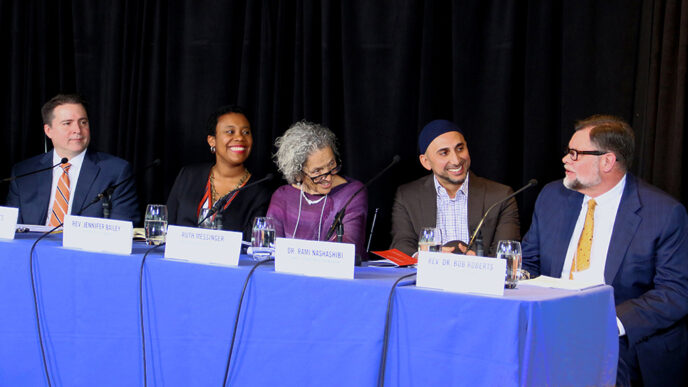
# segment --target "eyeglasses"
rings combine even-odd
[[[570,148],[566,147],[568,148],[565,148],[565,157],[566,155],[570,156],[571,160],[573,161],[577,161],[580,154],[581,155],[589,155],[600,156],[609,153],[609,151],[599,151],[601,150],[586,151],[578,150]]]
[[[331,175],[336,174],[341,170],[341,164],[339,161],[331,170],[325,173],[315,176],[311,176],[307,174],[306,174],[311,180],[314,184],[318,184],[325,180],[327,176]]]

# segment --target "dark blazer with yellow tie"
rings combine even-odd
[[[108,187],[129,179],[113,192],[112,198],[111,219],[131,220],[135,225],[139,223],[140,217],[134,179],[130,179],[132,175],[132,169],[129,163],[124,160],[108,154],[87,150],[80,171],[70,214],[94,217],[103,217],[103,209],[100,201],[86,208],[89,203]],[[18,223],[29,224],[45,224],[47,220],[47,214],[51,193],[53,170],[45,171],[13,180],[10,185],[6,205],[19,208]],[[15,164],[12,169],[12,176],[15,176],[53,166],[53,150]]]
[[[392,243],[390,248],[395,248],[410,256],[418,250],[418,239],[421,229],[425,227],[435,227],[437,222],[437,193],[432,174],[426,176],[399,187],[396,194],[392,211]],[[499,240],[520,240],[520,231],[518,211],[515,199],[512,198],[492,210],[486,219],[481,229],[485,254],[494,255]],[[469,235],[473,233],[485,211],[492,205],[512,193],[514,191],[509,187],[478,176],[471,171],[469,178],[467,203]]]
[[[625,328],[628,349],[621,348],[620,356],[629,357],[637,362],[646,386],[688,385],[688,216],[683,205],[662,191],[636,178],[629,173],[618,209],[607,254],[604,273],[605,283],[613,286],[617,315]],[[584,195],[564,187],[562,181],[558,180],[545,186],[538,197],[530,228],[523,240],[523,267],[533,275],[561,276],[570,239],[580,212]]]

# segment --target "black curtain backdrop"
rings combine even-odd
[[[426,173],[417,160],[416,139],[418,130],[431,119],[444,118],[457,122],[465,131],[475,173],[518,188],[533,177],[544,183],[562,177],[561,155],[573,130],[573,122],[596,112],[622,116],[634,125],[638,139],[637,161],[632,171],[688,204],[688,182],[683,176],[688,160],[682,152],[686,145],[686,45],[688,41],[688,0],[542,1],[475,0],[471,1],[372,1],[366,0],[324,1],[176,1],[0,0],[1,41],[5,54],[0,61],[2,141],[0,176],[9,176],[11,164],[44,151],[40,106],[58,92],[79,92],[89,98],[93,148],[120,156],[139,168],[160,157],[162,166],[137,176],[140,203],[164,203],[180,166],[210,159],[203,126],[207,116],[219,105],[237,103],[249,108],[255,143],[248,167],[258,177],[275,170],[271,158],[273,141],[293,122],[302,119],[325,123],[340,137],[345,174],[365,182],[399,154],[403,161],[369,189],[369,211],[380,208],[373,249],[388,247],[391,205],[396,187]],[[523,234],[527,230],[539,187],[519,197]]]

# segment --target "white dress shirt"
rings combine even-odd
[[[573,273],[573,279],[595,284],[605,284],[604,274],[609,246],[618,209],[625,185],[626,175],[610,190],[595,198],[594,223],[589,269]],[[583,229],[588,208],[588,203],[591,198],[585,194],[581,207],[580,213],[569,243],[561,278],[568,279],[570,275],[574,256],[577,252],[578,242]],[[620,336],[625,334],[625,329],[617,317],[617,324]]]
[[[70,181],[70,194],[67,214],[71,214],[74,193],[76,188],[81,167],[85,156],[86,149],[79,154],[68,161],[71,165],[68,174]],[[53,168],[53,173],[51,189],[51,193],[45,225],[50,225],[50,216],[54,202],[56,193],[57,185],[61,176],[63,173],[63,169],[59,166]],[[62,158],[53,149],[53,165],[60,163]]]

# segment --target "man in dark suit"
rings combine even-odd
[[[64,95],[60,94],[51,99],[42,108],[45,135],[53,142],[53,151],[27,159],[13,166],[12,175],[16,176],[60,164],[54,168],[41,172],[18,178],[12,181],[7,198],[7,206],[19,208],[18,223],[49,225],[57,225],[61,223],[65,214],[99,217],[103,217],[102,203],[88,204],[110,186],[126,181],[115,189],[111,198],[111,218],[139,222],[140,218],[134,181],[130,164],[122,159],[103,153],[87,150],[90,140],[90,130],[85,100],[77,95]],[[61,158],[67,158],[68,162],[61,165]]]
[[[399,187],[393,204],[392,221],[392,247],[412,256],[417,251],[420,230],[425,227],[437,227],[441,229],[443,243],[458,241],[469,243],[470,236],[475,229],[484,213],[491,205],[501,200],[513,192],[510,187],[482,178],[470,171],[470,157],[465,139],[461,130],[454,123],[444,120],[436,120],[427,124],[420,133],[418,141],[420,162],[431,174]],[[498,240],[520,240],[519,218],[516,201],[512,198],[491,211],[481,230],[485,254],[494,256]],[[454,251],[445,247],[443,251]],[[459,251],[466,251],[462,245]]]
[[[597,115],[578,122],[564,158],[565,178],[545,186],[537,199],[531,227],[523,241],[523,267],[533,275],[544,275],[613,285],[619,331],[619,357],[617,379],[619,385],[671,386],[688,385],[688,217],[683,206],[665,193],[638,179],[628,172],[634,152],[634,135],[629,125],[618,117]]]

